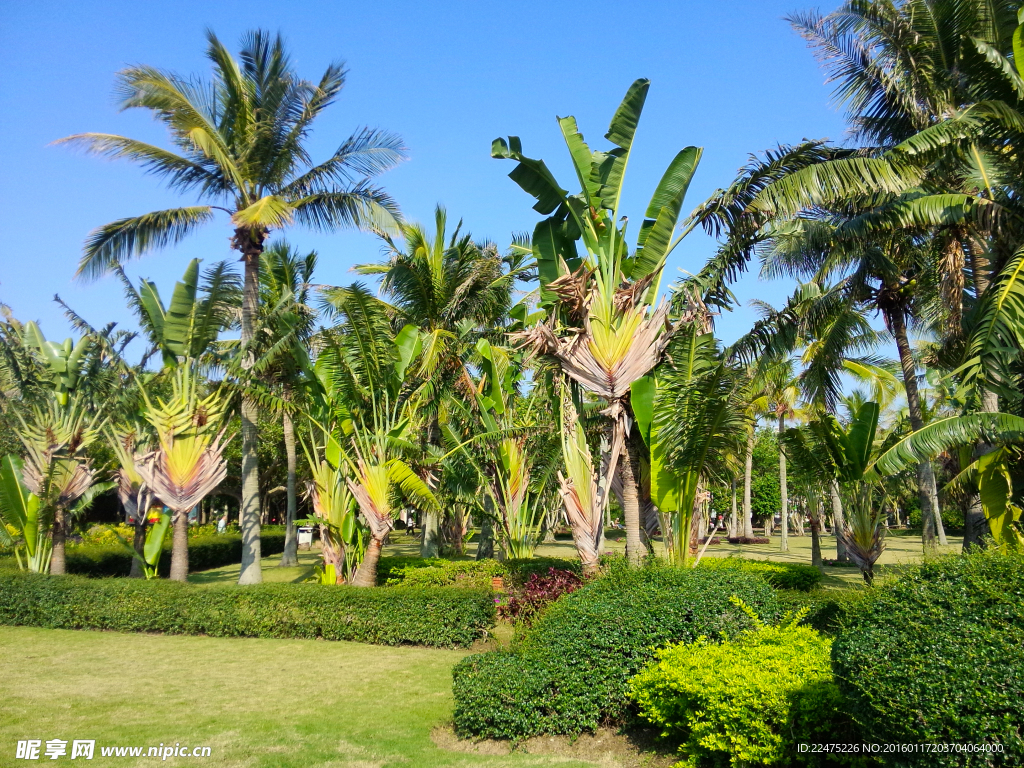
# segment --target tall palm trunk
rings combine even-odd
[[[916,376],[916,368],[909,342],[904,314],[899,307],[887,312],[890,327],[897,345],[902,369],[912,431],[917,432],[924,427]],[[930,460],[924,460],[917,465],[917,480],[923,525],[922,538],[923,547],[926,551],[933,550],[936,545],[936,524],[937,500],[933,495],[935,488],[933,469]]]
[[[737,494],[737,486],[735,477],[731,477],[731,509],[729,525],[729,537],[734,538],[738,536]]]
[[[640,535],[640,523],[641,519],[638,486],[640,460],[638,451],[634,441],[627,436],[625,443],[625,455],[620,460],[619,470],[622,487],[622,502],[626,535],[626,556],[629,563],[635,566],[639,566],[646,551]]]
[[[781,510],[781,551],[788,551],[789,511],[787,479],[787,472],[786,457],[784,452],[781,447],[781,441],[780,439],[779,458],[780,482]],[[779,414],[779,427],[778,427],[780,438],[785,428],[785,414]]]
[[[188,510],[183,510],[175,513],[173,523],[172,553],[170,571],[170,580],[186,582],[189,569],[188,540]]]
[[[931,485],[932,489],[932,495],[935,500],[936,505],[935,510],[935,519],[936,529],[939,545],[943,547],[948,546],[948,541],[943,522],[941,505],[939,503],[939,496],[935,476],[934,465],[932,465]]]
[[[436,558],[440,556],[441,530],[441,512],[434,510],[423,509],[422,514],[422,536],[420,554],[421,558]],[[441,445],[441,431],[438,418],[434,417],[429,424],[426,436],[427,445]]]
[[[352,586],[361,587],[372,587],[376,586],[378,565],[381,554],[383,544],[382,540],[372,536],[365,552],[364,557],[357,570],[351,582]]]
[[[297,549],[297,533],[295,523],[297,507],[296,496],[296,458],[294,426],[290,415],[286,409],[282,414],[282,424],[286,455],[287,469],[286,492],[286,534],[284,548],[280,564],[283,567],[298,566]],[[289,400],[289,391],[286,386],[285,399]]]
[[[242,496],[240,512],[240,523],[242,539],[242,555],[239,585],[262,583],[261,559],[259,477],[257,449],[258,443],[258,405],[252,397],[243,394],[241,406],[242,440]],[[244,272],[241,339],[243,347],[253,340],[258,309],[259,262],[266,233],[239,229],[235,236],[236,246],[243,252]],[[246,371],[250,370],[254,361],[250,350],[245,356],[242,365]]]
[[[441,526],[440,514],[436,511],[422,510],[422,538],[420,552],[421,558],[437,558],[440,554]]]
[[[809,523],[811,531],[811,543],[812,565],[820,570],[823,570],[823,565],[820,538],[820,517],[817,512],[810,518]]]
[[[65,553],[67,532],[66,523],[66,516],[64,511],[59,505],[54,511],[54,520],[52,530],[52,548],[49,573],[53,575],[64,575],[66,571]]]
[[[752,523],[752,504],[751,497],[752,475],[752,457],[755,437],[752,429],[748,435],[746,450],[744,473],[743,506],[742,510],[743,518],[743,531],[742,536],[748,538],[754,538],[754,533]]]
[[[984,546],[984,538],[989,535],[990,531],[978,493],[974,493],[969,497],[964,513],[965,519],[963,543],[962,548],[965,553],[972,548]],[[975,298],[979,300],[988,288],[989,284],[988,259],[983,255],[985,248],[982,237],[972,238],[969,262],[974,286]],[[981,412],[999,412],[998,394],[983,389],[981,400]],[[975,446],[974,458],[992,451],[992,446],[984,442],[980,442]]]

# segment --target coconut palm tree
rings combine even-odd
[[[127,159],[164,178],[173,190],[195,194],[204,203],[127,217],[100,227],[88,237],[78,271],[80,278],[97,278],[114,266],[155,248],[177,243],[221,212],[228,216],[233,232],[232,246],[240,252],[245,269],[241,325],[243,347],[252,341],[258,314],[260,258],[271,231],[296,223],[320,230],[355,227],[384,231],[394,229],[399,208],[383,190],[373,186],[370,179],[394,166],[404,155],[403,143],[394,135],[365,128],[345,140],[328,160],[314,166],[306,147],[313,121],[340,95],[346,72],[340,63],[331,64],[316,83],[299,78],[281,37],[259,30],[245,34],[238,60],[210,31],[206,53],[213,66],[213,78],[205,83],[147,66],[129,67],[117,75],[121,108],[147,110],[167,127],[175,151],[117,135],[92,133],[75,135],[61,140],[102,156]],[[257,402],[248,395],[242,400],[242,514],[243,558],[239,584],[260,582],[258,469],[256,457]]]
[[[284,567],[297,565],[297,534],[295,522],[297,509],[295,429],[291,411],[303,390],[302,384],[309,369],[308,347],[314,332],[316,313],[309,303],[318,256],[315,250],[301,256],[284,241],[277,241],[261,255],[260,290],[261,315],[256,342],[258,361],[255,367],[262,383],[280,390],[284,406],[280,408],[287,465],[286,492],[286,538],[280,565]]]
[[[617,468],[620,473],[629,560],[638,564],[644,552],[640,530],[640,501],[638,487],[642,471],[638,442],[627,439],[631,430],[629,403],[630,386],[657,364],[669,339],[668,306],[652,307],[667,256],[689,230],[676,234],[681,206],[702,151],[695,147],[687,147],[676,154],[655,190],[639,229],[636,248],[631,254],[626,239],[626,222],[622,207],[622,183],[650,82],[644,78],[633,82],[619,106],[604,137],[614,146],[606,151],[592,151],[571,116],[558,121],[576,172],[581,192],[571,195],[557,182],[543,161],[524,156],[518,136],[493,141],[492,156],[518,162],[510,177],[537,200],[534,209],[549,217],[537,224],[531,241],[541,283],[540,301],[549,314],[546,321],[517,336],[536,353],[549,358],[580,388],[601,398],[607,404],[603,412],[610,422],[610,433],[601,463],[601,487],[609,487]],[[576,242],[581,239],[587,254],[581,259],[576,250]],[[607,504],[609,496],[602,492],[600,503]],[[625,450],[626,461],[618,462]]]

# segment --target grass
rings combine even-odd
[[[789,536],[789,551],[782,553],[780,536],[774,535],[769,544],[749,545],[733,545],[726,543],[708,546],[705,557],[741,556],[745,558],[811,564],[811,536]],[[921,536],[894,530],[886,539],[886,548],[879,560],[876,572],[883,577],[887,571],[897,571],[900,566],[918,562],[922,559]],[[313,575],[315,566],[319,561],[319,549],[299,551],[300,566],[292,568],[279,568],[280,556],[275,555],[264,560],[263,577],[267,582],[302,582]],[[837,567],[826,567],[823,585],[827,588],[843,588],[863,585],[863,580],[857,568]],[[240,566],[236,564],[189,575],[189,581],[198,584],[237,583]],[[406,535],[403,531],[394,531],[384,551],[385,555],[419,555],[418,537]],[[571,540],[566,539],[539,545],[536,555],[574,559],[578,555]],[[603,551],[623,554],[625,547],[623,531],[610,531]],[[822,536],[822,556],[826,559],[836,558],[835,538]],[[949,536],[949,547],[940,548],[940,554],[960,552],[962,544],[962,538]],[[465,557],[475,557],[476,542],[467,544]],[[661,543],[656,541],[655,552],[662,553]]]
[[[512,754],[481,755],[440,749],[431,738],[432,730],[451,716],[451,666],[463,656],[462,652],[414,648],[389,648],[341,642],[229,639],[0,627],[0,655],[5,659],[0,691],[4,714],[0,722],[0,765],[13,765],[18,739],[96,739],[96,753],[91,765],[149,765],[154,759],[101,758],[100,746],[174,744],[211,746],[210,759],[168,758],[160,764],[170,766],[202,764],[227,768],[410,768],[554,766],[569,768],[620,763],[573,759],[566,755]]]

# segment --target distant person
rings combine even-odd
[[[224,515],[218,520],[217,527],[217,533],[220,534],[224,533],[226,530],[228,518],[227,510],[225,510]]]

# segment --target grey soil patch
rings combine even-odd
[[[596,734],[584,734],[575,739],[565,736],[540,736],[517,742],[502,740],[480,740],[458,739],[450,725],[435,727],[430,735],[434,744],[443,750],[486,755],[503,755],[513,753],[558,756],[564,757],[568,761],[587,761],[600,768],[669,768],[680,760],[679,755],[655,751],[642,751],[650,747],[647,739],[624,734],[612,729],[600,729]]]

